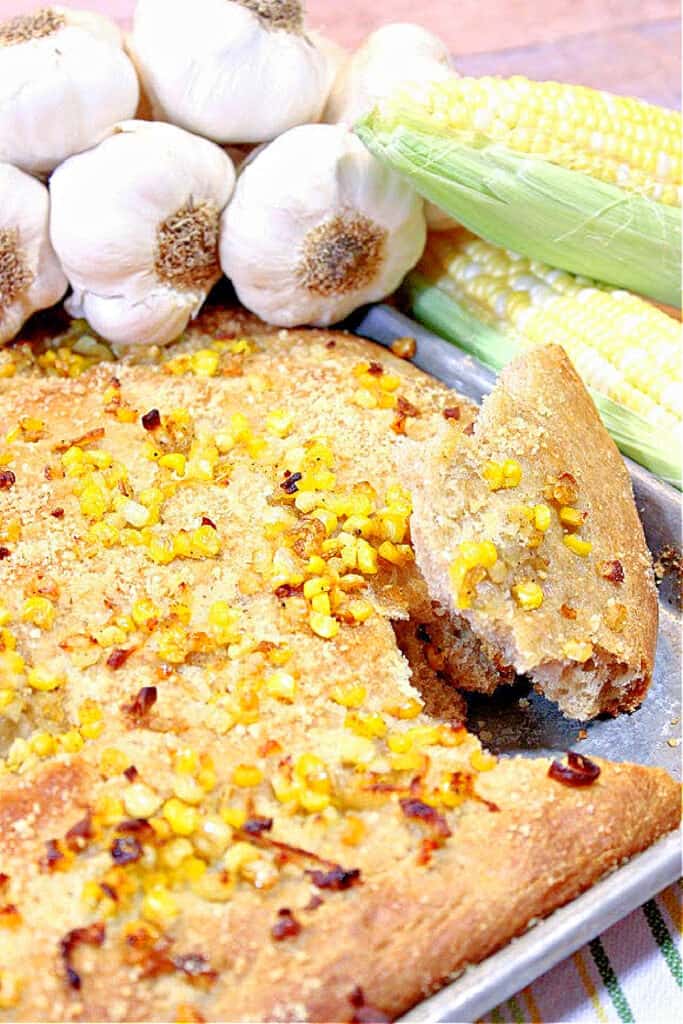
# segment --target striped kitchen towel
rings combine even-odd
[[[615,925],[528,987],[493,1010],[485,1019],[492,1024],[511,1022],[518,1024],[626,1024],[679,1024],[683,1019],[683,966],[681,958],[681,905],[682,883],[678,882]]]

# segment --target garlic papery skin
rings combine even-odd
[[[0,163],[0,344],[12,339],[33,312],[49,307],[61,299],[67,288],[67,281],[49,239],[49,196],[47,188],[38,180],[8,164]]]
[[[84,317],[97,332],[117,347],[163,345],[175,339],[198,312],[209,291],[221,274],[218,258],[219,218],[232,192],[236,178],[232,162],[219,146],[171,125],[142,121],[128,121],[115,126],[107,138],[92,150],[69,159],[51,177],[51,239],[74,292],[65,305],[72,316]]]
[[[294,125],[320,119],[328,84],[328,63],[325,56],[304,33],[302,4],[295,0],[165,0],[138,0],[130,44],[145,90],[158,117],[221,143],[267,142]]]
[[[317,125],[295,127],[249,158],[241,172],[232,199],[221,220],[220,262],[243,304],[266,321],[283,326],[311,324],[325,327],[344,318],[359,306],[382,298],[394,290],[423,252],[426,232],[422,198],[397,175],[374,159],[360,142],[345,126]]]
[[[113,22],[97,14],[55,6],[41,8],[31,14],[21,15],[0,22],[0,159],[37,175],[46,175],[65,159],[94,145],[114,123],[134,116],[140,91],[133,65],[123,51],[121,34]]]
[[[371,34],[340,71],[329,96],[323,115],[324,122],[353,124],[372,109],[378,102],[391,94],[398,86],[411,82],[436,82],[446,80],[454,73],[446,45],[437,37],[420,26],[408,23],[394,23],[383,26]]]

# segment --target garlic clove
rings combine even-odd
[[[138,82],[133,66],[123,51],[121,34],[114,24],[100,15],[53,6],[0,22],[0,159],[35,174],[46,175],[65,159],[94,145],[112,124],[133,115],[138,103]]]
[[[218,142],[235,143],[268,141],[289,127],[320,118],[329,82],[328,63],[325,56],[303,32],[303,9],[299,0],[194,0],[190,14],[186,0],[138,0],[130,46],[145,90],[160,115],[166,120]]]
[[[107,138],[92,150],[69,159],[54,172],[50,185],[52,200],[50,231],[52,240],[74,292],[68,307],[86,318],[102,336],[118,345],[165,344],[174,339],[197,312],[221,273],[218,257],[219,220],[234,186],[235,174],[231,160],[218,146],[169,124],[130,120],[114,126]]]
[[[11,340],[33,312],[49,307],[60,300],[67,288],[67,281],[51,245],[48,232],[49,198],[47,188],[34,178],[10,165],[2,163],[0,167],[0,344]]]
[[[309,30],[307,33],[308,37],[323,55],[326,62],[326,77],[324,93],[326,103],[337,80],[350,59],[348,51],[326,35],[316,30]]]
[[[356,137],[343,126],[309,125],[292,129],[254,155],[241,171],[233,198],[222,217],[220,249],[221,264],[245,306],[269,322],[284,326],[311,324],[325,326],[343,319],[359,306],[382,298],[394,290],[422,253],[426,233],[422,200],[400,177],[374,159]]]
[[[443,81],[455,73],[447,47],[439,38],[420,26],[407,23],[393,23],[384,26],[369,35],[362,45],[351,57],[337,77],[323,113],[323,120],[329,123],[353,124],[372,109],[374,105],[401,85],[413,81]]]

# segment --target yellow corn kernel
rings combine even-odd
[[[533,507],[533,519],[535,528],[541,532],[546,532],[550,526],[551,520],[551,512],[549,507],[544,504],[538,504]]]
[[[345,828],[341,836],[341,840],[345,845],[356,846],[363,840],[366,832],[366,828],[365,824],[361,818],[352,814],[347,814],[345,820]]]
[[[0,651],[9,652],[13,652],[16,647],[16,639],[9,629],[2,628],[0,631]]]
[[[435,725],[418,725],[412,727],[406,732],[411,744],[411,749],[421,749],[426,746],[439,745],[441,736],[439,726]]]
[[[177,915],[179,910],[177,902],[169,890],[161,884],[150,889],[144,897],[141,908],[142,918],[165,928]]]
[[[247,820],[247,812],[242,808],[226,806],[221,808],[220,815],[224,822],[234,829],[241,829]]]
[[[415,698],[411,697],[404,700],[400,705],[385,706],[384,710],[393,717],[400,719],[412,719],[418,717],[424,707],[423,703]]]
[[[347,708],[352,708],[356,709],[362,706],[367,696],[367,690],[365,686],[361,684],[353,684],[343,687],[338,685],[333,688],[330,693],[330,698],[335,702]]]
[[[570,506],[561,506],[558,513],[560,521],[565,528],[570,529],[578,529],[583,525],[584,517],[581,511]]]
[[[544,597],[542,588],[536,583],[532,581],[523,581],[513,586],[512,589],[513,596],[519,607],[525,610],[532,610],[536,609],[542,605]]]
[[[196,773],[199,767],[199,757],[196,751],[190,748],[184,748],[177,753],[174,759],[173,767],[175,772],[179,774],[186,774],[191,775]]]
[[[376,747],[371,739],[354,734],[343,734],[338,741],[337,752],[342,764],[355,766],[362,765],[367,765],[376,757]]]
[[[4,604],[0,602],[0,627],[6,626],[11,619],[11,614],[8,608]]]
[[[0,688],[0,712],[1,712],[15,702],[16,696],[14,689]]]
[[[100,487],[94,484],[88,484],[83,490],[80,496],[80,507],[81,511],[86,517],[94,520],[101,519],[109,507],[109,502]]]
[[[267,432],[276,436],[283,438],[290,433],[294,422],[294,418],[292,414],[282,409],[273,410],[267,414],[265,423]]]
[[[331,585],[331,581],[329,577],[318,576],[307,580],[304,584],[303,589],[304,597],[310,600],[319,595],[329,592]]]
[[[189,836],[195,831],[199,823],[199,813],[195,807],[187,804],[176,797],[172,797],[165,802],[162,809],[162,814],[170,826],[173,833],[182,836]]]
[[[63,454],[61,458],[61,462],[64,467],[68,469],[80,465],[84,462],[84,450],[77,446],[71,446]]]
[[[157,621],[161,616],[161,610],[149,599],[145,598],[135,602],[131,610],[131,616],[135,624],[139,627],[143,626],[149,630],[153,629]]]
[[[331,802],[330,794],[313,791],[308,789],[302,789],[299,795],[299,802],[303,810],[309,813],[319,813],[329,806]]]
[[[30,740],[30,748],[40,757],[47,757],[55,753],[57,749],[57,744],[54,737],[50,734],[46,732],[41,732],[33,735]]]
[[[159,465],[170,470],[180,477],[184,476],[186,467],[186,457],[181,453],[167,453],[159,458]]]
[[[182,837],[178,837],[170,840],[162,846],[159,852],[161,862],[166,866],[172,869],[177,869],[185,859],[193,855],[194,851],[192,844],[187,838]]]
[[[563,537],[563,542],[572,552],[581,557],[586,557],[592,552],[592,543],[582,539],[575,534],[565,534]]]
[[[260,852],[255,846],[245,841],[239,841],[230,848],[225,855],[223,862],[225,869],[232,874],[236,874],[245,866],[255,860],[260,858]]]
[[[414,556],[411,546],[404,544],[396,544],[387,540],[381,543],[378,549],[378,553],[384,560],[397,565],[403,565],[414,560]]]
[[[198,780],[186,774],[183,774],[175,779],[173,786],[174,795],[180,800],[187,804],[198,805],[205,798],[205,792]]]
[[[591,643],[586,641],[582,642],[583,641],[568,640],[563,647],[563,652],[566,658],[578,662],[582,663],[588,660],[593,655],[593,647]]]
[[[354,711],[349,711],[345,718],[345,727],[349,729],[357,735],[364,736],[370,738],[376,737],[380,738],[384,737],[387,731],[387,727],[386,723],[381,715],[377,713],[373,713],[362,715]]]
[[[123,795],[123,804],[127,813],[134,818],[149,818],[161,807],[162,799],[153,789],[141,782],[133,782],[126,790]]]
[[[238,764],[234,770],[232,776],[232,780],[234,784],[240,787],[254,787],[260,784],[263,778],[263,773],[259,767],[255,765],[245,764]]]
[[[137,411],[132,408],[123,406],[117,409],[115,414],[118,421],[124,423],[134,423],[137,419]]]
[[[425,757],[417,751],[410,751],[405,753],[392,753],[389,758],[390,768],[395,771],[402,771],[419,772],[423,769],[425,762]]]
[[[11,1009],[19,1005],[23,983],[23,979],[17,972],[2,968],[0,971],[0,1010]]]
[[[496,491],[504,487],[503,466],[495,461],[488,461],[483,467],[482,474],[488,485],[491,491]]]
[[[94,466],[102,470],[110,468],[113,462],[112,455],[104,450],[94,449],[89,451],[85,451],[83,455],[83,463]]]
[[[210,349],[201,349],[191,355],[191,365],[192,371],[196,376],[203,377],[207,377],[214,376],[217,372],[220,361],[220,357],[218,353]]]
[[[330,615],[312,610],[309,616],[309,625],[313,632],[318,636],[325,639],[333,639],[339,632],[339,622]]]
[[[355,599],[350,601],[346,607],[348,612],[355,621],[360,623],[364,622],[374,614],[374,609],[371,603],[363,599]]]
[[[130,765],[130,757],[122,751],[115,748],[105,748],[100,757],[100,772],[106,779],[122,773]]]
[[[291,702],[295,699],[297,690],[297,685],[293,676],[285,671],[280,669],[270,674],[265,681],[266,691],[270,696],[285,702]]]
[[[386,510],[379,513],[376,522],[379,529],[380,537],[385,540],[391,541],[395,544],[399,544],[403,542],[407,529],[407,518],[399,513]]]
[[[60,745],[65,752],[70,753],[77,753],[84,747],[84,740],[79,731],[72,729],[60,735],[59,740]]]
[[[330,617],[331,613],[331,609],[330,596],[327,594],[318,594],[311,599],[311,606],[314,612]]]
[[[36,595],[26,599],[23,604],[21,616],[24,621],[30,622],[45,630],[50,628],[53,624],[56,612],[54,604],[46,597]]]
[[[41,438],[45,430],[45,424],[43,420],[33,417],[25,417],[20,420],[19,425],[24,437],[27,442],[36,442]]]
[[[95,809],[97,818],[100,823],[104,825],[109,825],[114,824],[120,821],[124,815],[125,810],[123,801],[119,798],[108,794],[103,794],[97,801]],[[131,817],[137,817],[137,815],[130,814]]]
[[[215,557],[221,550],[220,538],[216,530],[206,524],[193,531],[191,538],[191,546],[192,554],[196,557]]]
[[[357,542],[356,552],[357,558],[357,565],[360,571],[366,574],[374,574],[378,572],[377,557],[377,552],[365,539],[359,538]]]
[[[481,749],[477,749],[470,754],[470,764],[475,770],[480,772],[492,770],[497,763],[497,759],[489,753]]]
[[[480,566],[487,569],[493,566],[497,560],[497,550],[494,544],[490,541],[476,542],[466,541],[460,544],[460,553],[465,563],[468,568]]]
[[[27,681],[29,686],[37,691],[46,692],[55,690],[65,683],[65,678],[58,673],[53,671],[46,666],[36,666],[28,670]]]
[[[411,749],[412,745],[411,737],[406,733],[392,733],[387,738],[387,743],[390,750],[395,753],[405,753]]]

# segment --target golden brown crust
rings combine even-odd
[[[398,397],[412,405],[399,428],[416,443],[436,431],[454,394],[371,345],[325,332],[260,333],[255,324],[247,350],[214,341],[205,329],[164,355],[168,368],[123,361],[94,367],[75,379],[36,376],[75,369],[71,351],[37,345],[32,355],[15,352],[17,376],[0,380],[3,479],[0,572],[2,661],[0,755],[0,971],[0,1020],[351,1020],[350,994],[361,985],[367,1001],[394,1016],[469,962],[478,960],[677,824],[678,787],[661,771],[604,764],[598,782],[583,791],[548,779],[546,761],[496,762],[459,723],[460,706],[443,702],[443,680],[425,670],[417,680],[397,646],[390,620],[432,615],[424,583],[399,540],[409,508],[395,464]],[[326,640],[311,628],[312,597],[299,580],[324,579],[339,629]],[[320,512],[336,508],[337,523],[294,505],[320,470]],[[159,510],[147,530],[130,526],[144,503]],[[157,457],[183,451],[186,475],[178,476]],[[267,415],[280,409],[293,414],[284,438]],[[462,420],[446,428],[458,439],[475,412],[462,400]],[[403,564],[384,559],[378,546],[390,534]],[[139,417],[158,408],[161,426],[146,431]],[[298,465],[303,474],[289,494],[285,470]],[[204,517],[208,538],[186,549]],[[360,535],[377,554],[376,573],[371,553],[352,542]],[[233,340],[246,327],[228,313]],[[424,645],[412,653],[416,671],[425,659]],[[219,357],[182,362],[208,349]],[[355,619],[348,594],[364,606]]]
[[[651,565],[625,465],[577,374],[560,348],[548,345],[521,356],[506,369],[493,393],[485,400],[472,437],[464,437],[454,452],[453,438],[441,436],[434,444],[434,457],[425,473],[424,449],[407,456],[416,470],[411,480],[415,505],[412,528],[419,563],[436,597],[470,620],[473,630],[501,647],[505,660],[521,672],[530,672],[550,697],[569,714],[583,719],[605,711],[631,710],[642,701],[652,675],[657,626],[657,602]],[[470,610],[458,609],[448,574],[462,540],[493,541],[500,555],[493,579],[481,580]],[[519,484],[492,490],[485,477],[490,463],[500,465],[512,459],[522,468]],[[526,611],[513,598],[512,586],[529,580],[543,589],[543,605]],[[525,517],[540,503],[550,512],[550,528],[541,533]],[[578,528],[565,529],[560,520],[561,507],[571,506],[586,517]],[[568,534],[592,547],[585,557],[564,544]]]

